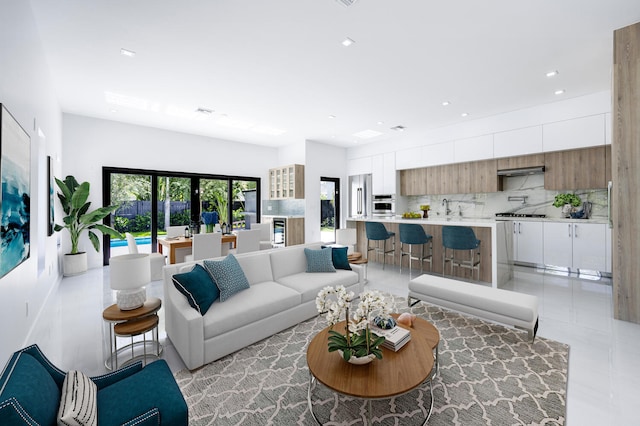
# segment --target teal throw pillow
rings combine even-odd
[[[332,258],[333,266],[337,269],[352,270],[349,263],[347,255],[348,247],[332,247]]]
[[[196,310],[202,315],[206,313],[215,300],[220,296],[220,292],[216,284],[212,279],[210,275],[200,264],[196,264],[192,270],[186,273],[176,274],[172,277],[175,288],[186,297],[190,306]]]
[[[333,265],[332,256],[332,248],[328,247],[317,250],[306,248],[304,250],[307,262],[307,268],[306,272],[312,272],[310,273],[321,272],[337,272]]]
[[[220,291],[220,301],[223,302],[227,300],[233,295],[250,287],[249,283],[244,273],[235,256],[230,254],[224,259],[219,261],[209,260],[204,260],[203,262],[206,269],[217,284]]]

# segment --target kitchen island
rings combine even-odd
[[[513,277],[513,262],[511,258],[512,248],[512,239],[509,227],[506,222],[493,219],[480,219],[451,217],[447,218],[407,219],[398,216],[393,217],[353,218],[347,218],[347,227],[357,229],[357,250],[366,256],[367,250],[367,240],[365,228],[365,222],[370,221],[381,222],[386,226],[387,230],[396,234],[396,243],[393,264],[400,265],[400,248],[399,227],[400,223],[420,224],[428,235],[433,236],[433,264],[431,273],[438,274],[443,274],[442,257],[443,253],[442,238],[442,226],[466,226],[471,227],[481,243],[480,281],[488,283],[495,288],[505,283]],[[471,271],[464,268],[454,268],[454,277],[472,281]],[[378,262],[374,252],[370,252],[369,262]],[[408,268],[408,257],[402,258],[403,266]],[[427,263],[424,272],[429,272]],[[451,272],[447,264],[447,275]],[[420,268],[416,261],[414,268]],[[388,256],[386,261],[390,264]]]

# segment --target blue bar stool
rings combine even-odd
[[[395,233],[387,231],[386,227],[381,222],[365,222],[366,233],[367,237],[367,260],[368,258],[368,252],[374,250],[377,258],[379,254],[383,254],[383,268],[384,270],[386,255],[394,256],[395,252]],[[391,239],[391,248],[387,250],[387,241]],[[370,241],[375,241],[374,246],[370,246]],[[380,243],[382,240],[382,247],[380,247]]]
[[[421,269],[421,274],[423,271],[425,261],[429,263],[430,272],[432,269],[432,255],[433,251],[432,236],[425,233],[424,228],[418,224],[403,224],[405,223],[399,225],[400,243],[401,241],[400,254],[400,274],[402,271],[402,257],[406,255],[409,256],[409,274],[411,278],[412,260],[416,260],[420,261]],[[421,251],[419,256],[414,256],[412,252],[412,245],[421,245]],[[405,243],[409,246],[408,251],[404,252],[404,247]],[[425,248],[428,244],[428,253],[425,255]]]
[[[477,270],[478,282],[480,277],[480,245],[481,241],[477,239],[473,229],[469,227],[459,226],[443,226],[442,230],[443,248],[443,274],[444,276],[446,262],[450,262],[451,266],[451,275],[453,275],[453,266],[471,269],[473,278],[473,270]],[[469,250],[469,258],[456,257],[456,251],[464,251]],[[447,249],[452,250],[449,256]]]

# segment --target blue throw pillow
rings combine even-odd
[[[333,265],[332,256],[332,249],[329,247],[316,250],[305,248],[304,250],[307,262],[307,268],[306,272],[337,272]]]
[[[220,301],[223,302],[227,300],[233,295],[241,291],[250,287],[249,283],[245,275],[236,258],[230,253],[226,258],[220,261],[208,260],[203,261],[205,267],[218,286],[220,293]]]
[[[332,249],[332,260],[334,268],[336,269],[352,270],[352,269],[348,260],[348,247],[342,247],[322,246],[322,248],[328,247]]]
[[[190,306],[198,311],[201,315],[205,314],[216,299],[220,296],[220,292],[218,288],[208,272],[200,265],[196,264],[192,270],[186,273],[177,274],[173,275],[172,279],[175,287],[186,297]]]

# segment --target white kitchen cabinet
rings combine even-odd
[[[391,194],[396,195],[396,179],[395,156],[395,152],[372,156],[372,191],[373,195]]]
[[[421,158],[422,147],[413,148],[396,151],[396,170],[404,170],[408,169],[419,168],[423,166]]]
[[[454,141],[454,158],[457,163],[474,161],[494,158],[493,145],[493,134],[483,136],[463,139]]]
[[[541,125],[493,134],[493,145],[494,157],[499,158],[526,155],[539,153],[543,151],[543,144],[542,125]]]
[[[447,142],[423,146],[422,151],[421,158],[423,166],[431,166],[455,163],[454,145],[454,141]]]
[[[554,266],[567,267],[574,271],[581,270],[606,271],[606,224],[599,224],[580,222],[544,222],[544,264]]]
[[[369,157],[363,157],[359,158],[349,159],[347,163],[347,170],[349,176],[358,175],[368,174],[372,173],[372,158],[368,156]]]
[[[513,245],[513,261],[534,264],[543,264],[543,223],[532,221],[512,221]]]
[[[605,114],[595,115],[553,123],[543,125],[543,148],[544,152],[557,151],[603,145],[605,144]]]
[[[612,273],[612,229],[606,224],[605,231],[605,247],[606,249],[605,271],[603,272]]]

